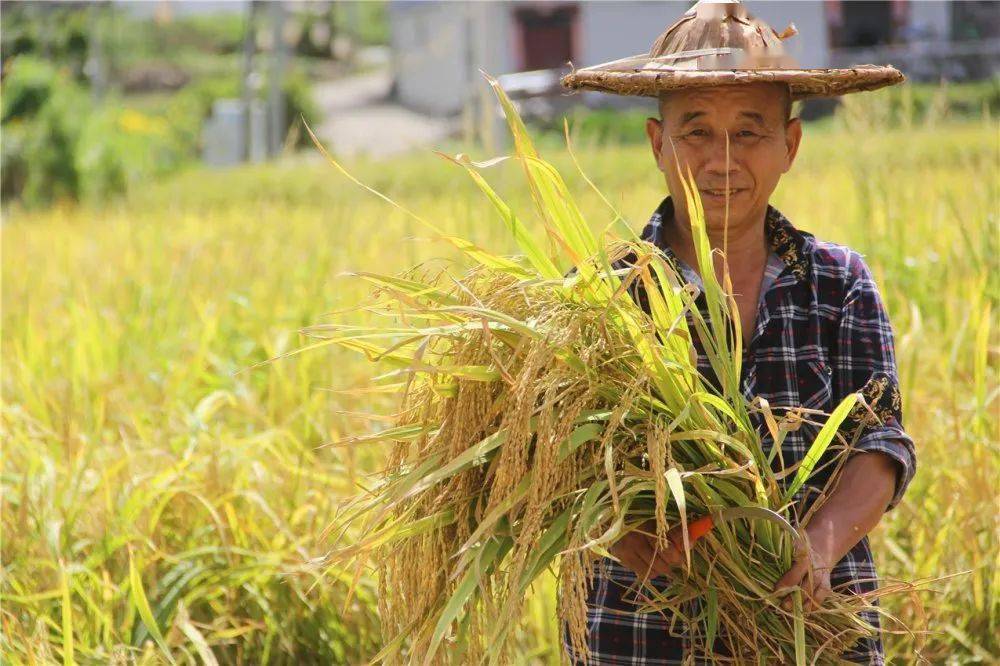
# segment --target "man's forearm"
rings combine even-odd
[[[898,471],[898,464],[886,455],[874,452],[858,453],[846,462],[840,478],[829,498],[818,508],[806,527],[812,549],[832,566],[846,555],[850,549],[877,525],[892,499],[895,489]]]

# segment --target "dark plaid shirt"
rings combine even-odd
[[[774,207],[767,208],[765,230],[771,252],[763,279],[755,329],[745,351],[741,389],[748,400],[761,395],[780,416],[784,407],[801,406],[831,412],[847,394],[861,390],[879,418],[875,419],[859,405],[841,432],[858,425],[864,426],[856,450],[881,452],[898,462],[897,484],[890,508],[899,502],[916,469],[913,441],[902,429],[902,411],[891,327],[879,291],[861,255],[845,246],[820,240],[796,228]],[[681,664],[687,649],[684,629],[661,614],[635,612],[634,573],[604,557],[595,563],[595,575],[588,602],[590,663],[599,666],[625,664]],[[831,582],[834,590],[854,593],[876,589],[876,572],[869,542],[866,536],[832,569]],[[643,232],[643,238],[656,244],[693,284],[701,286],[699,275],[672,253],[666,240],[674,204],[668,196],[655,211]],[[803,458],[819,429],[807,424],[785,436],[779,464],[792,465]],[[880,638],[862,640],[845,658],[874,665],[885,663]],[[798,496],[807,500],[825,483],[831,466],[821,463],[818,471]],[[699,369],[709,382],[715,382],[708,360],[696,340]],[[754,417],[766,451],[772,440],[760,415]],[[878,627],[878,617],[873,614],[864,619]],[[666,585],[665,579],[652,579],[655,586]]]

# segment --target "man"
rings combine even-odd
[[[845,428],[865,428],[830,496],[809,519],[793,565],[777,584],[776,593],[800,587],[807,607],[819,607],[832,590],[855,593],[874,590],[876,573],[867,535],[901,498],[916,469],[913,442],[903,430],[892,330],[871,273],[858,253],[795,228],[768,200],[782,175],[792,167],[802,138],[802,125],[791,113],[792,99],[819,94],[844,94],[898,82],[902,77],[892,68],[866,68],[870,75],[846,84],[839,70],[789,70],[777,34],[734,2],[701,1],[659,38],[642,69],[621,67],[623,61],[577,71],[562,80],[567,87],[658,96],[660,117],[647,119],[646,130],[654,158],[671,194],[658,206],[642,236],[657,245],[692,283],[701,286],[681,177],[689,169],[698,187],[712,247],[724,250],[746,345],[741,388],[748,399],[760,395],[773,406],[801,406],[830,412],[847,394],[861,390],[875,414],[856,408]],[[682,557],[678,550],[659,551],[653,537],[636,531],[622,539],[611,552],[618,561],[605,558],[598,563],[588,605],[590,664],[682,664],[689,647],[683,631],[659,614],[636,614],[636,578],[663,586]],[[806,425],[785,438],[778,463],[786,467],[800,462],[818,429]],[[880,638],[861,641],[844,659],[865,663],[884,664]],[[830,477],[826,468],[800,494],[807,504]],[[734,45],[747,63],[765,66],[732,70]],[[711,379],[711,368],[696,339],[700,370]],[[723,258],[716,255],[715,271],[722,280]],[[864,618],[878,627],[877,615]]]

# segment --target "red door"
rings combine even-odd
[[[578,7],[572,4],[555,5],[536,7],[523,7],[515,10],[515,19],[519,39],[520,67],[522,71],[557,68],[574,59],[575,35]]]

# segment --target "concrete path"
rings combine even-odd
[[[387,158],[416,148],[433,147],[457,132],[459,122],[455,119],[426,116],[409,110],[387,100],[392,80],[387,69],[335,80],[316,82],[313,87],[313,96],[325,118],[317,130],[317,135],[333,153],[342,156],[368,155],[373,158]]]

